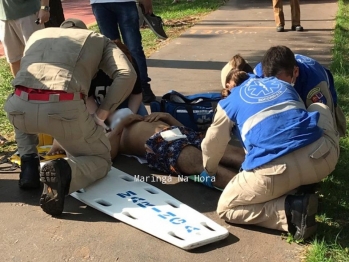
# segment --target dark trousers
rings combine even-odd
[[[50,20],[46,23],[45,24],[45,28],[50,27],[59,27],[65,19],[62,6],[61,0],[50,0],[49,7],[50,5]]]

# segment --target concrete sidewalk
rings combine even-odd
[[[273,12],[270,0],[231,0],[224,6],[207,16],[198,24],[188,30],[178,38],[171,41],[171,43],[152,55],[148,61],[149,75],[153,80],[152,87],[158,96],[170,89],[189,92],[211,91],[221,88],[219,71],[234,54],[239,53],[254,66],[262,57],[264,53],[270,46],[280,44],[289,46],[295,52],[311,56],[327,66],[331,59],[331,50],[332,30],[334,26],[334,20],[337,8],[337,0],[324,0],[316,1],[306,0],[301,2],[302,25],[306,28],[304,32],[296,32],[290,31],[290,7],[287,2],[283,5],[286,21],[285,29],[289,31],[281,33],[276,33],[276,28],[273,17]]]
[[[26,192],[18,189],[18,174],[1,174],[0,185],[0,249],[4,261],[175,261],[232,261],[236,262],[245,261],[259,262],[264,261],[300,261],[302,248],[295,244],[289,244],[280,237],[281,233],[256,227],[241,227],[227,224],[219,219],[215,211],[220,192],[192,182],[178,183],[175,179],[170,183],[165,184],[155,183],[157,187],[209,217],[229,230],[230,236],[225,240],[195,249],[189,252],[182,250],[90,208],[70,197],[66,199],[65,213],[61,219],[52,218],[41,211],[38,201],[41,192]],[[171,89],[186,93],[220,90],[220,70],[234,54],[239,53],[249,60],[252,65],[259,61],[265,50],[272,45],[281,44],[287,45],[297,52],[314,57],[324,64],[329,66],[332,34],[337,6],[337,1],[302,1],[301,8],[305,32],[294,32],[276,33],[270,0],[247,0],[243,1],[231,0],[225,6],[205,17],[201,22],[187,31],[180,37],[171,41],[148,59],[149,75],[152,79],[152,87],[156,95],[161,95]],[[119,157],[114,166],[132,175],[149,175],[154,173],[145,166],[142,166],[132,159]],[[290,7],[284,5],[286,19],[290,18]],[[291,27],[288,20],[286,28]]]

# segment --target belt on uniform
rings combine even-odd
[[[75,93],[68,93],[64,91],[57,90],[37,89],[29,88],[22,86],[16,86],[14,94],[15,93],[17,96],[22,97],[25,92],[28,100],[46,101],[50,101],[54,100],[61,101],[74,100],[75,96]],[[83,94],[79,93],[79,98],[81,99],[85,98]],[[53,95],[58,99],[52,99],[52,95]]]

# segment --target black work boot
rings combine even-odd
[[[292,26],[291,29],[292,31],[296,31],[300,32],[304,30],[304,28],[300,25],[296,25],[298,26]]]
[[[315,194],[319,189],[319,185],[321,184],[317,183],[312,184],[304,185],[298,187],[296,195],[297,193],[297,195],[306,194]]]
[[[40,199],[40,205],[43,211],[53,216],[58,216],[63,212],[65,196],[69,193],[69,189],[71,180],[71,169],[68,163],[65,159],[61,158],[59,159],[53,160],[48,163],[42,167],[40,174],[40,181],[44,183],[44,187],[43,192]]]
[[[19,187],[22,189],[35,189],[40,187],[40,160],[38,155],[36,154],[27,154],[22,156],[21,157],[21,169],[19,183]]]
[[[277,26],[276,29],[277,32],[284,32],[285,30],[284,31],[284,26]]]
[[[305,194],[307,195],[300,196],[290,195],[286,197],[285,208],[289,230],[289,231],[293,236],[295,240],[304,240],[315,234],[317,227],[315,219],[315,216],[317,212],[318,202],[318,196],[314,194]]]

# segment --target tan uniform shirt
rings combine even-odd
[[[217,173],[218,166],[220,161],[224,154],[226,148],[231,138],[231,131],[235,124],[226,114],[226,113],[218,103],[215,115],[214,120],[207,132],[201,144],[203,160],[203,166],[206,171],[209,175],[213,175]]]
[[[90,85],[92,79],[99,69],[102,69],[113,81],[104,100],[99,108],[109,111],[114,111],[129,95],[132,91],[137,76],[135,71],[128,59],[120,49],[112,42],[107,38],[100,34],[95,33],[89,30],[70,28],[72,29],[60,28],[46,28],[33,33],[26,45],[24,56],[21,61],[21,67],[15,78],[12,82],[13,86],[21,85],[29,88],[55,90],[62,90],[70,93],[79,92],[83,94],[87,97]]]

